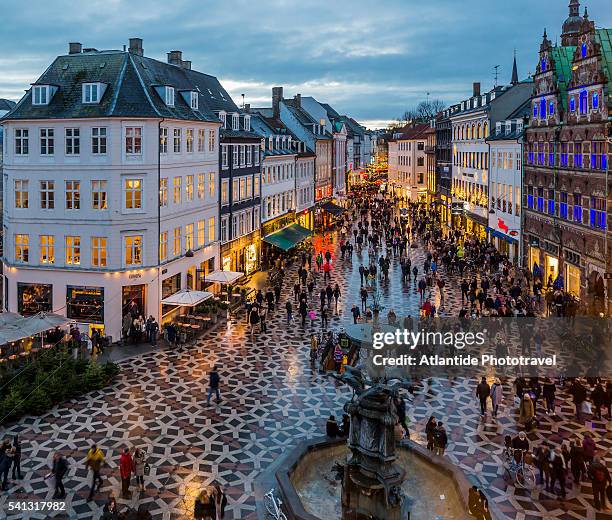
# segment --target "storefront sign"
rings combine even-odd
[[[137,279],[142,277],[141,273],[134,273],[129,275],[129,279]]]

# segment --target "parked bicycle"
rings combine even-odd
[[[282,503],[281,499],[276,497],[274,487],[269,492],[264,495],[264,502],[266,510],[266,519],[279,520],[288,520],[285,514],[282,510]]]
[[[505,460],[504,461],[504,478],[511,481],[515,482],[519,487],[531,490],[535,487],[536,481],[535,472],[526,460],[526,454],[524,450],[510,448],[506,448],[504,451]]]

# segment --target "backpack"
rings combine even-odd
[[[605,472],[602,468],[595,468],[593,472],[594,478],[596,481],[602,483],[606,481],[606,477]]]

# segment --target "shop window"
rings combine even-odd
[[[37,284],[17,283],[18,313],[25,316],[29,316],[34,315],[40,312],[52,312],[52,285],[48,284]]]
[[[80,322],[91,323],[104,323],[104,287],[67,286],[66,301],[67,317]]]

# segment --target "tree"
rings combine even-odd
[[[404,112],[400,120],[403,126],[409,123],[416,123],[414,122],[422,123],[427,122],[434,118],[436,114],[445,108],[444,102],[438,99],[422,101],[412,108]]]

